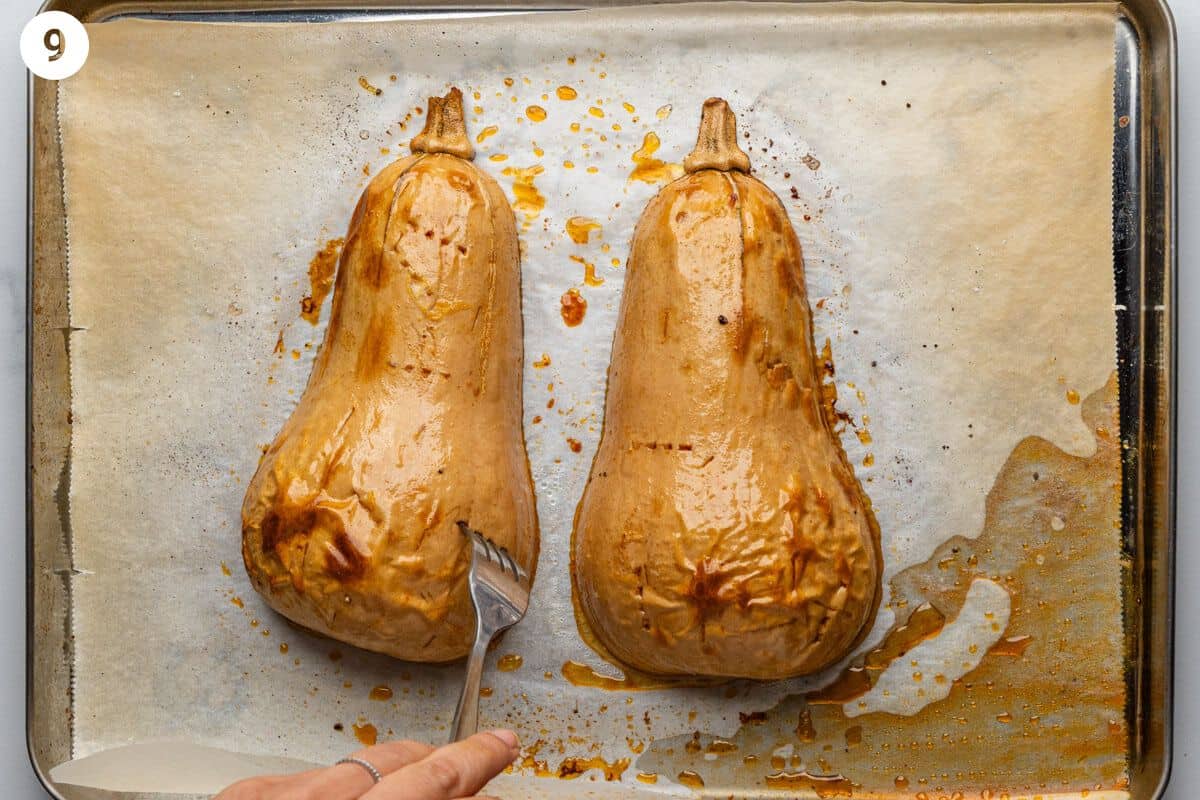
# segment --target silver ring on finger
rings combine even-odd
[[[380,771],[372,764],[364,759],[353,757],[347,757],[339,760],[335,765],[348,764],[353,764],[362,768],[368,772],[372,778],[375,785],[382,781],[383,777]]]

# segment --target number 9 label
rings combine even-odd
[[[38,15],[27,23],[20,38],[20,50],[23,61],[31,72],[40,77],[51,80],[62,80],[76,73],[83,65],[87,58],[89,50],[89,39],[85,28],[73,15],[60,11],[50,11]]]

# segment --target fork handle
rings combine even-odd
[[[477,732],[478,726],[478,708],[481,678],[487,650],[494,633],[486,630],[482,624],[478,624],[474,644],[467,660],[465,679],[453,720],[451,742],[461,741]]]

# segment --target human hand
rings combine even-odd
[[[381,800],[488,800],[476,795],[490,780],[514,760],[519,752],[518,738],[511,730],[498,730],[477,734],[465,740],[438,748],[412,741],[389,742],[358,751],[350,756],[373,765],[383,778],[377,783],[369,771],[360,764],[346,763],[291,775],[255,777],[235,783],[218,794],[214,800]]]

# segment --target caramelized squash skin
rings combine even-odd
[[[736,145],[733,117],[724,101],[709,100],[697,149],[685,163],[689,173],[666,187],[649,203],[635,230],[609,374],[603,434],[575,520],[572,566],[577,603],[590,632],[622,663],[645,672],[666,675],[775,679],[812,673],[841,659],[866,633],[877,609],[882,563],[877,522],[826,414],[799,242],[779,198],[748,173],[749,161]]]
[[[390,165],[371,181],[354,211],[339,264],[329,327],[302,398],[263,459],[249,487],[243,507],[243,557],[253,585],[275,610],[302,626],[356,646],[412,661],[443,662],[466,655],[474,634],[474,617],[466,585],[469,552],[455,522],[465,520],[503,546],[532,573],[538,558],[538,534],[532,482],[522,434],[522,331],[518,239],[511,207],[497,183],[467,160],[473,153],[462,126],[461,97],[455,89],[445,98],[432,98],[426,131],[413,142],[414,154]]]

